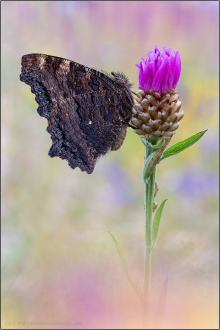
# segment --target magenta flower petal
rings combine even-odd
[[[142,57],[140,63],[135,65],[139,68],[139,87],[146,91],[152,89],[161,94],[164,90],[169,90],[176,87],[180,77],[181,69],[181,61],[180,56],[178,51],[175,51],[171,48],[163,47],[162,53],[155,44],[154,49],[148,52],[146,60]]]

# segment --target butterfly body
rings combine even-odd
[[[134,103],[128,80],[122,73],[114,73],[110,76],[72,61],[53,56],[41,54],[29,54],[22,57],[22,71],[20,76],[20,80],[31,86],[31,91],[36,95],[35,99],[39,105],[37,112],[48,120],[47,132],[51,135],[52,143],[49,153],[51,157],[59,156],[62,159],[66,159],[71,168],[79,167],[83,172],[92,173],[97,160],[100,156],[104,155],[110,150],[117,150],[122,144],[126,134],[126,130],[132,114],[132,108]]]

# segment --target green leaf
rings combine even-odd
[[[153,171],[155,164],[152,160],[154,156],[156,153],[156,151],[155,151],[151,153],[146,160],[144,166],[142,178],[144,182],[147,182],[149,178]]]
[[[164,140],[158,140],[154,143],[156,144],[151,144],[153,143],[149,142],[148,143],[152,150],[157,150],[164,146],[165,142]]]
[[[157,238],[158,236],[158,234],[161,222],[163,210],[166,202],[167,200],[167,199],[163,201],[157,209],[157,210],[154,217],[153,224],[153,242],[155,248]]]
[[[156,312],[154,320],[155,325],[158,325],[158,320],[160,320],[160,327],[164,326],[163,325],[164,318],[165,314],[166,302],[167,298],[168,282],[168,278],[167,276],[163,284],[160,294],[156,310]]]
[[[111,236],[117,250],[122,266],[124,273],[131,285],[134,289],[137,295],[141,302],[142,304],[143,300],[143,296],[141,288],[139,282],[135,279],[133,277],[128,270],[125,258],[119,245],[116,239],[113,234],[109,231],[108,231]]]
[[[142,144],[143,143],[146,147],[147,141],[145,138],[141,137]]]
[[[165,141],[161,139],[155,139],[155,140],[150,142],[143,137],[141,137],[141,140],[142,142],[145,146],[148,145],[154,150],[160,149],[163,145],[164,145]]]
[[[184,150],[192,145],[198,141],[204,134],[207,130],[204,130],[188,138],[173,145],[165,150],[162,155],[160,160],[162,160],[166,158],[176,154]]]

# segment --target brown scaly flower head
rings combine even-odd
[[[179,121],[184,117],[184,112],[181,108],[181,103],[179,100],[179,96],[177,93],[176,87],[179,80],[181,69],[181,59],[178,51],[175,51],[170,48],[164,47],[162,52],[155,46],[153,50],[149,51],[146,61],[142,57],[140,63],[135,65],[139,68],[139,89],[133,111],[133,115],[130,123],[136,133],[150,142],[161,139],[166,140],[170,139],[176,131],[179,126]]]

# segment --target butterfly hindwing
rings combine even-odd
[[[22,56],[22,71],[20,76],[20,80],[31,86],[31,90],[36,96],[36,100],[39,105],[37,112],[48,120],[48,124],[47,131],[51,134],[52,145],[48,154],[52,157],[57,156],[68,161],[69,165],[73,168],[79,167],[83,172],[92,173],[98,157],[107,153],[108,150],[117,150],[122,144],[126,133],[126,129],[132,113],[133,100],[127,79],[122,75],[118,78],[113,77],[111,78],[105,74],[72,61],[57,57],[41,54],[31,54]]]

